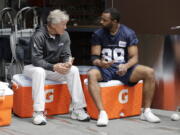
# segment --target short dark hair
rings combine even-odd
[[[111,20],[117,20],[117,22],[120,22],[120,17],[121,19],[119,11],[115,8],[109,8],[105,10],[104,9],[103,13],[110,13],[111,17]]]

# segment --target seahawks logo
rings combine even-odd
[[[59,47],[64,45],[64,43],[59,43],[58,45]]]

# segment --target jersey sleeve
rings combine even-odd
[[[132,31],[129,35],[128,33],[127,42],[127,46],[135,45],[139,44],[137,43],[139,42],[137,37],[134,31]]]
[[[102,43],[100,37],[95,33],[93,33],[92,36],[91,41],[91,45],[101,45]]]

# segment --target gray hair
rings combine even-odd
[[[67,21],[69,20],[69,15],[64,11],[58,10],[60,9],[56,9],[52,11],[51,11],[48,16],[47,19],[47,23],[50,24],[56,24],[61,22],[62,21],[68,20]]]

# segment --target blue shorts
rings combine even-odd
[[[125,75],[121,76],[120,76],[116,73],[118,69],[117,66],[117,65],[112,66],[108,68],[101,68],[97,66],[94,66],[90,69],[96,69],[100,71],[103,78],[103,80],[101,81],[106,82],[112,80],[118,80],[122,82],[126,85],[130,86],[134,86],[134,85],[138,83],[136,82],[131,82],[129,81],[131,76],[132,72],[137,65],[137,64],[128,69],[127,73]]]

